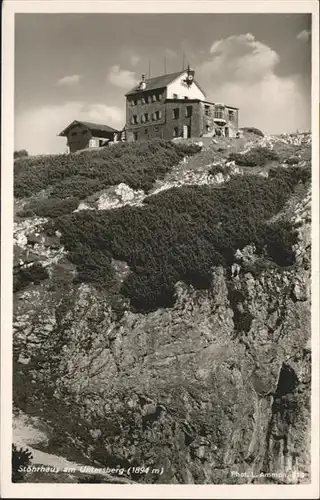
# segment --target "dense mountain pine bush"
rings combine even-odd
[[[212,266],[221,265],[226,266],[232,263],[236,249],[251,243],[255,244],[259,253],[265,254],[280,266],[293,265],[294,257],[291,248],[296,239],[296,233],[283,222],[270,225],[266,222],[282,208],[297,184],[309,179],[305,170],[297,167],[286,168],[271,169],[268,179],[256,175],[233,178],[222,186],[187,186],[164,191],[147,198],[143,207],[125,207],[110,211],[83,211],[55,219],[55,228],[62,232],[62,242],[70,253],[70,258],[77,267],[79,280],[92,282],[100,286],[110,286],[113,280],[111,257],[129,264],[131,272],[122,286],[122,293],[131,300],[134,310],[147,311],[174,305],[174,284],[181,279],[199,288],[206,288],[210,286]]]
[[[274,151],[266,147],[257,147],[252,149],[246,153],[231,153],[229,156],[229,161],[234,161],[239,166],[246,166],[250,167],[261,166],[259,167],[265,166],[268,162],[280,160],[278,154]]]
[[[245,133],[251,133],[261,137],[264,137],[264,133],[261,130],[254,127],[244,127],[240,129],[240,130]]]
[[[14,173],[14,193],[17,198],[28,197],[50,187],[55,198],[83,198],[109,186],[125,183],[134,189],[141,189],[148,191],[156,180],[164,177],[167,172],[187,155],[192,155],[199,151],[200,147],[194,144],[187,145],[161,140],[148,141],[150,142],[126,144],[121,143],[94,151],[84,151],[78,154],[64,155],[65,154],[23,158],[15,160]]]
[[[22,289],[31,283],[38,284],[43,280],[48,279],[49,275],[47,271],[41,264],[37,262],[28,267],[19,269],[14,271],[13,278],[13,291],[16,292]]]

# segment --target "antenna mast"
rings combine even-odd
[[[183,52],[182,66],[182,70],[184,70],[185,66],[185,53]]]
[[[151,61],[149,58],[149,64],[148,77],[150,80],[151,74]]]
[[[167,74],[166,61],[166,55],[164,58],[164,74],[166,75]]]

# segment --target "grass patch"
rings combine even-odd
[[[17,198],[32,196],[51,185],[54,198],[83,198],[109,186],[125,183],[134,189],[141,189],[148,191],[156,180],[164,177],[167,172],[187,155],[193,155],[202,149],[194,144],[187,145],[183,144],[176,144],[170,141],[155,140],[146,142],[128,144],[122,143],[95,151],[85,151],[80,154],[42,156],[17,159],[14,168],[14,193]]]
[[[266,255],[280,266],[289,266],[295,262],[291,247],[296,240],[296,233],[282,222],[270,226],[266,221],[280,211],[304,174],[301,168],[285,169],[271,169],[271,177],[252,176],[232,179],[221,187],[203,186],[186,186],[162,192],[148,198],[144,207],[124,207],[118,210],[97,212],[85,211],[56,219],[54,227],[62,232],[62,242],[70,253],[71,260],[77,267],[79,280],[93,282],[100,286],[110,286],[114,278],[110,258],[127,262],[131,270],[121,289],[122,294],[129,299],[134,309],[138,311],[150,311],[162,307],[170,307],[175,303],[174,286],[179,279],[198,288],[209,288],[211,281],[211,268],[218,265],[228,266],[233,262],[235,250],[251,243],[255,243],[258,253]]]

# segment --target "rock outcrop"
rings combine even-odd
[[[14,306],[14,405],[29,415],[41,417],[54,431],[55,436],[45,443],[42,450],[73,460],[76,449],[77,460],[103,467],[114,464],[125,468],[128,480],[146,483],[197,484],[231,484],[262,483],[293,484],[310,481],[310,273],[310,191],[287,205],[282,215],[299,224],[299,239],[295,248],[297,265],[281,269],[268,262],[258,274],[253,271],[259,263],[253,247],[238,249],[232,269],[213,268],[211,288],[207,290],[197,290],[181,282],[176,284],[176,301],[174,307],[143,314],[133,313],[126,303],[117,311],[110,297],[92,286],[73,283],[74,271],[63,268],[64,281],[57,279],[65,258],[63,249],[52,249],[44,255],[51,278],[17,293]],[[16,244],[21,248],[46,249],[45,242],[35,230],[44,222],[40,220],[27,228],[17,225]],[[134,195],[123,186],[114,205],[99,197],[99,208],[107,209],[125,203],[141,202],[144,193]],[[135,466],[149,468],[147,473],[135,473],[128,469]]]

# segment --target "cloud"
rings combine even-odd
[[[81,79],[82,79],[82,75],[73,74],[75,75],[66,76],[58,80],[57,85],[60,86],[73,86],[78,85]]]
[[[311,36],[311,31],[309,30],[304,29],[298,34],[296,38],[300,41],[304,43],[306,43],[310,40]]]
[[[177,53],[174,51],[170,49],[166,49],[165,52],[165,56],[169,58],[177,58]]]
[[[256,39],[252,34],[248,33],[215,41],[210,48],[210,57],[200,65],[197,71],[196,78],[203,83],[203,87],[207,89],[208,99],[240,108],[240,126],[255,126],[268,133],[278,133],[310,128],[310,90],[307,84],[308,78],[304,78],[300,75],[294,75],[283,77],[277,76],[276,69],[281,63],[279,55],[272,48]]]
[[[111,67],[111,68],[108,75],[108,79],[110,83],[117,87],[130,90],[129,89],[137,84],[137,80],[134,72],[127,70],[123,70],[117,65],[115,65]]]
[[[41,106],[27,111],[22,114],[17,116],[15,126],[15,149],[27,149],[30,154],[36,154],[59,153],[66,151],[66,139],[57,136],[66,126],[74,120],[84,120],[107,124],[116,128],[123,126],[125,119],[125,114],[124,110],[115,106],[108,106],[100,103],[90,104],[79,101],[65,103],[61,105],[53,105]]]
[[[130,62],[132,66],[136,66],[140,60],[140,57],[136,55],[131,55],[130,60]]]

